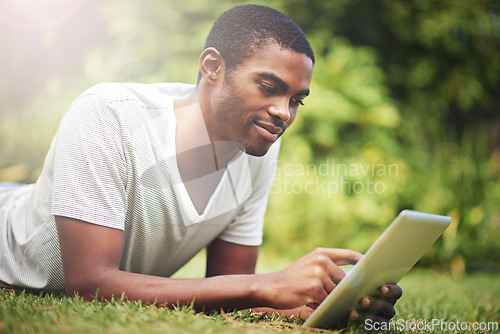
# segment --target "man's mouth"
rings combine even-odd
[[[256,128],[259,132],[267,141],[274,142],[278,139],[281,134],[283,133],[284,129],[273,124],[265,122],[257,122],[253,124],[255,124]]]

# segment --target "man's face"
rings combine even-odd
[[[275,43],[266,43],[253,56],[242,63],[225,78],[223,84],[215,88],[211,107],[215,121],[211,124],[213,140],[234,141],[243,145],[247,154],[258,156],[262,156],[268,151],[270,147],[294,121],[300,104],[309,93],[309,89],[313,68],[312,60],[304,54],[284,49]]]

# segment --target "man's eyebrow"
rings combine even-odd
[[[273,73],[269,72],[260,72],[259,75],[260,76],[267,79],[274,81],[282,90],[287,91],[288,91],[289,87],[287,83],[286,83],[280,78]]]
[[[289,85],[276,75],[274,73],[268,72],[261,72],[257,74],[262,77],[273,81],[284,91],[288,91],[289,89]],[[309,88],[298,92],[294,95],[303,95],[308,96],[310,92]]]

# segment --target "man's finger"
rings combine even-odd
[[[385,300],[391,302],[393,305],[402,295],[402,288],[395,284],[386,284],[380,287],[380,297]]]
[[[328,248],[322,248],[321,251],[323,252],[338,265],[343,265],[354,264],[362,258],[363,254],[362,254],[353,250],[346,249]]]
[[[330,278],[334,285],[335,287],[346,275],[346,273],[340,268],[332,263],[332,267],[330,268],[329,269]]]
[[[367,314],[378,316],[389,319],[393,317],[397,313],[394,309],[394,305],[387,301],[370,297],[364,297],[360,303],[360,307],[357,309],[358,313]]]
[[[325,278],[323,283],[324,285],[324,287],[328,294],[335,288],[338,283],[335,278],[331,277],[326,277],[328,278]]]

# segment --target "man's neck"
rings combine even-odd
[[[197,97],[196,89],[191,95],[184,99],[174,101],[174,111],[176,119],[176,123],[175,144],[178,170],[182,180],[194,206],[199,214],[203,213],[211,197],[215,191],[220,181],[223,174],[223,170],[242,150],[235,143],[229,142],[220,142],[211,140],[205,121],[201,107]]]
[[[174,111],[176,119],[176,151],[177,155],[182,154],[186,157],[189,155],[192,160],[191,162],[197,164],[205,164],[214,165],[216,170],[224,168],[240,153],[244,150],[241,144],[225,141],[218,141],[210,130],[206,120],[208,116],[203,113],[211,113],[208,109],[203,107],[200,102],[198,87],[193,91],[188,97],[174,101]],[[206,150],[210,151],[212,157],[207,162],[206,158],[210,154],[201,152]],[[198,152],[198,154],[186,154],[187,151]]]

